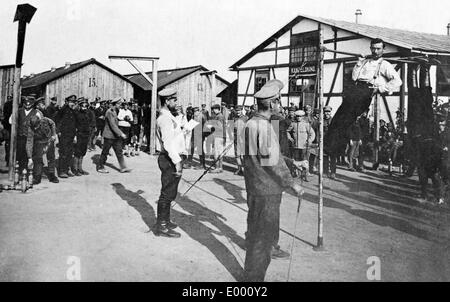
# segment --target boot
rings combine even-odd
[[[83,170],[82,165],[83,161],[83,157],[80,157],[78,163],[78,170],[81,175],[89,175],[89,173]]]
[[[47,175],[49,182],[54,183],[59,183],[59,180],[54,173],[51,173]]]
[[[167,222],[166,226],[170,229],[174,229],[178,227],[178,225],[172,221],[171,222],[170,216],[170,212],[171,208],[170,203],[169,205],[165,210],[165,219]]]
[[[36,185],[41,183],[42,173],[43,167],[43,163],[36,160],[33,167],[33,185]]]
[[[128,173],[132,171],[132,169],[131,168],[127,168],[125,162],[124,158],[120,158],[122,159],[119,159],[120,171],[120,173]]]
[[[158,202],[157,209],[157,221],[154,230],[154,234],[159,237],[160,236],[171,238],[177,238],[181,237],[181,234],[175,231],[168,227],[167,216],[167,212],[170,215],[170,203],[166,203]]]
[[[82,175],[78,170],[79,159],[78,157],[74,157],[73,162],[71,168],[72,171],[75,176],[82,176]]]

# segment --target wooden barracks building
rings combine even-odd
[[[116,97],[122,97],[126,99],[134,98],[134,90],[133,83],[128,79],[122,75],[92,58],[88,60],[72,64],[66,63],[64,67],[54,68],[38,74],[31,74],[22,78],[22,95],[34,94],[45,97],[47,105],[52,97],[56,96],[59,104],[63,103],[65,98],[73,94],[79,97],[84,97],[93,100],[98,96],[103,100],[112,99]]]
[[[322,27],[324,36],[324,46],[329,49],[349,52],[359,54],[370,54],[370,41],[374,38],[381,38],[386,42],[385,59],[391,62],[401,75],[403,82],[407,83],[406,78],[418,66],[403,58],[427,55],[438,59],[443,64],[431,66],[430,71],[430,81],[435,97],[445,101],[449,101],[450,91],[450,36],[430,34],[426,34],[354,23],[300,15],[287,24],[231,66],[230,70],[237,72],[238,82],[238,104],[244,104],[249,105],[254,103],[253,94],[263,86],[266,81],[276,78],[286,84],[282,92],[282,105],[287,106],[291,103],[302,106],[308,104],[318,107],[315,91],[317,75],[317,61],[319,42],[319,23]],[[357,60],[354,56],[325,52],[324,57],[324,103],[333,107],[333,115],[341,104],[343,93],[347,84],[351,83],[351,75],[353,67]],[[379,98],[381,118],[393,122],[396,110],[401,110],[406,114],[408,99],[408,85],[402,85],[401,90],[390,96]]]
[[[227,93],[225,96],[220,95],[222,91],[229,87],[230,83],[216,74],[212,76],[210,71],[201,64],[196,66],[158,71],[158,91],[167,88],[175,88],[178,93],[178,102],[185,109],[190,102],[194,107],[201,107],[201,104],[206,104],[207,109],[210,110],[211,105],[224,101],[230,104],[236,103]],[[135,74],[125,75],[135,86],[135,98],[142,102],[149,102],[151,98],[152,85],[140,74]],[[152,79],[152,72],[146,72],[147,75]]]

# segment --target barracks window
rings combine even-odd
[[[254,92],[256,93],[257,92],[264,86],[266,82],[270,80],[269,78],[270,76],[270,70],[256,70],[255,75],[255,88]]]
[[[319,36],[319,31],[310,32],[295,34],[291,36],[291,46],[290,59],[291,63],[316,62],[318,58]]]
[[[437,72],[437,94],[440,96],[450,96],[450,59],[439,57],[440,62],[441,61],[442,65],[438,65]]]

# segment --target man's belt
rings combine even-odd
[[[364,86],[369,87],[372,85],[369,82],[365,81],[358,80],[354,82],[355,86]]]

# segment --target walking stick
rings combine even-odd
[[[233,145],[235,143],[233,142],[229,144],[219,156],[203,173],[188,189],[185,193],[180,196],[183,197],[200,181],[211,169],[229,150]],[[174,201],[172,207],[177,203],[178,202]]]
[[[302,199],[302,195],[298,195],[298,203],[297,212],[296,216],[292,242],[291,247],[291,253],[288,271],[287,278],[286,282],[289,282],[290,276],[291,267],[293,258],[294,246],[295,242],[297,225],[299,216]]]

